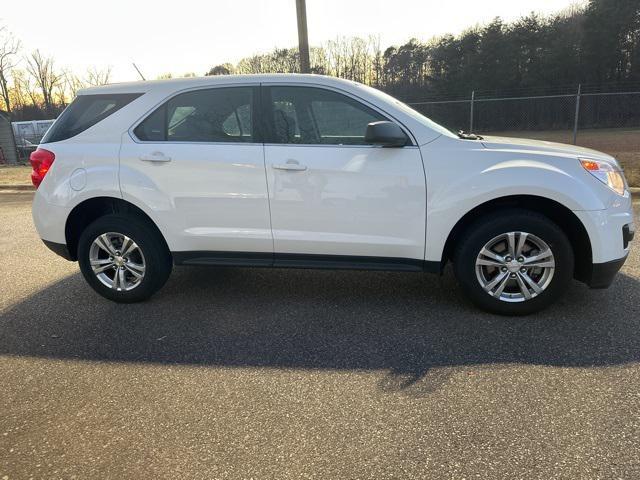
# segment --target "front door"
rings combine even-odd
[[[384,114],[345,94],[325,88],[281,85],[263,86],[263,109],[267,134],[265,155],[276,263],[310,255],[353,257],[357,264],[359,257],[424,260],[426,202],[425,179],[419,147],[383,148],[367,145],[364,140],[367,123],[380,120],[389,120]]]

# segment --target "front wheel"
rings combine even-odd
[[[566,290],[573,276],[574,256],[570,242],[562,230],[545,216],[525,210],[507,210],[484,217],[468,228],[454,255],[454,268],[456,276],[463,290],[475,304],[487,311],[503,315],[527,315],[544,309],[560,297]]]
[[[78,260],[81,271],[89,285],[99,294],[113,301],[121,303],[132,303],[147,299],[163,286],[172,271],[171,257],[163,239],[151,228],[146,223],[135,217],[122,215],[107,215],[98,219],[88,226],[80,236],[78,247]]]

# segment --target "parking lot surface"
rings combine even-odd
[[[176,268],[166,287],[146,304],[116,305],[96,295],[83,281],[77,266],[50,253],[36,235],[30,216],[31,194],[0,194],[0,479],[29,478],[484,478],[640,478],[640,248],[635,249],[611,290],[591,291],[576,282],[560,303],[543,313],[525,318],[504,318],[481,313],[462,298],[449,271],[443,278],[420,274],[230,268]]]

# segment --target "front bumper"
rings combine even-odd
[[[591,289],[606,289],[612,284],[615,277],[624,264],[627,258],[627,255],[623,258],[603,263],[597,263],[593,264],[591,269],[584,281]]]
[[[626,198],[619,197],[614,205],[607,209],[594,211],[573,211],[587,231],[590,242],[592,256],[591,261],[595,264],[603,264],[621,260],[629,254],[630,243],[635,231],[633,212],[630,197]]]
[[[628,224],[623,227],[623,245],[625,249],[628,249],[630,243],[634,238],[635,232],[630,224]]]
[[[591,261],[576,258],[576,278],[594,289],[603,289],[609,287],[627,259],[635,231],[634,217],[631,197],[628,195],[624,197],[615,197],[607,209],[595,211],[574,211],[587,231],[591,248]]]

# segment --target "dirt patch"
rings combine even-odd
[[[32,184],[30,176],[31,174],[31,167],[27,166],[0,166],[0,185],[30,185]]]

